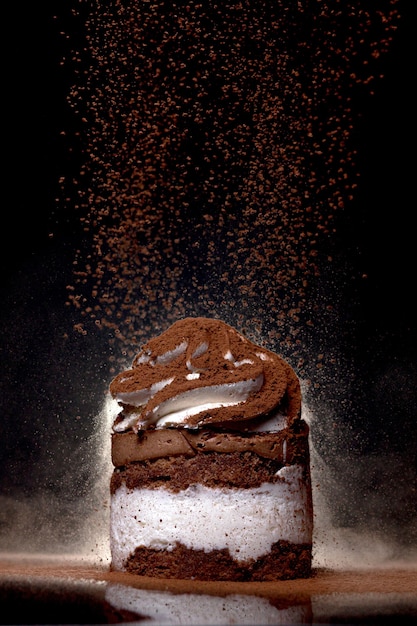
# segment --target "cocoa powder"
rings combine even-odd
[[[133,393],[147,393],[146,400],[141,401],[142,405],[135,431],[147,427],[147,422],[163,403],[196,390],[214,389],[226,385],[231,389],[233,385],[246,384],[259,380],[255,389],[243,400],[231,406],[224,402],[220,408],[203,409],[196,414],[185,417],[182,421],[191,426],[210,424],[226,424],[234,421],[243,422],[254,419],[279,411],[285,416],[287,427],[301,415],[301,395],[298,380],[292,368],[276,354],[255,345],[227,324],[219,320],[198,317],[179,320],[159,336],[149,341],[135,358],[131,369],[119,373],[110,384],[110,393],[122,404],[128,405]],[[164,381],[171,381],[156,392],[149,391]]]

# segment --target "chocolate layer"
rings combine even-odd
[[[263,458],[273,459],[282,464],[293,464],[308,459],[308,425],[300,419],[291,428],[276,432],[237,433],[206,429],[191,430],[187,429],[162,429],[141,431],[137,434],[130,431],[123,433],[113,433],[112,438],[112,461],[115,467],[121,467],[131,463],[160,458],[180,456],[192,457],[200,453],[215,452],[219,453],[242,452],[252,452]]]

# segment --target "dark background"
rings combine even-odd
[[[90,456],[97,425],[96,420],[109,379],[109,347],[104,337],[93,333],[83,336],[73,332],[78,313],[66,305],[66,285],[71,282],[74,253],[83,238],[77,214],[62,210],[60,177],[77,171],[81,157],[74,135],[76,124],[66,98],[73,80],[71,64],[60,64],[82,37],[81,25],[71,13],[70,3],[26,2],[7,7],[5,23],[10,35],[4,65],[3,114],[4,146],[0,305],[1,337],[0,497],[4,503],[0,517],[1,549],[33,548],[32,538],[15,539],[11,529],[27,530],[23,505],[39,494],[43,501],[59,500],[52,505],[62,520],[48,536],[48,550],[76,541],[79,529],[75,521],[66,526],[69,513],[79,512],[79,496],[89,499],[87,518],[103,494],[93,497],[97,478],[97,458]],[[416,518],[417,484],[417,359],[415,285],[415,130],[412,90],[414,79],[410,7],[401,2],[403,18],[390,51],[384,62],[384,79],[376,82],[375,96],[363,95],[356,105],[361,114],[354,131],[361,176],[355,198],[341,215],[334,250],[337,268],[353,277],[341,282],[339,297],[345,317],[344,359],[353,363],[355,373],[346,382],[342,376],[326,381],[311,402],[315,412],[324,405],[341,416],[333,431],[314,422],[311,439],[322,463],[338,476],[338,494],[332,515],[335,523],[346,529],[372,524],[375,531],[401,544],[404,556],[417,542]],[[349,414],[342,415],[340,403],[348,393],[337,394],[342,383],[354,397]],[[38,548],[44,549],[43,518],[36,505],[33,514],[37,524]],[[319,289],[334,288],[335,276],[324,273]],[[325,473],[321,474],[323,494],[332,494]],[[347,497],[353,486],[357,503]],[[337,337],[327,337],[322,343],[337,341]],[[345,454],[347,437],[351,453]],[[346,462],[355,462],[347,471]]]

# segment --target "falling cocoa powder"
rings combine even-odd
[[[321,246],[336,236],[338,215],[355,192],[357,175],[352,134],[357,116],[355,96],[370,91],[381,73],[380,58],[388,50],[399,19],[396,0],[387,0],[370,5],[365,1],[275,2],[142,3],[114,0],[104,6],[94,2],[88,11],[79,3],[84,22],[85,45],[73,51],[77,77],[70,97],[83,147],[83,166],[76,180],[61,181],[72,212],[76,203],[86,242],[74,260],[74,282],[68,286],[68,301],[79,310],[81,333],[92,320],[109,335],[116,359],[131,361],[139,345],[183,316],[219,317],[271,349],[290,353],[293,365],[303,354],[299,347],[317,312],[310,308],[309,298],[322,268],[332,263],[331,245]]]

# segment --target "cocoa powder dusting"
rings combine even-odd
[[[304,341],[320,310],[330,306],[320,298],[309,303],[322,267],[332,265],[332,240],[337,232],[337,217],[356,190],[355,146],[351,139],[356,117],[354,95],[371,91],[381,72],[380,59],[389,48],[398,20],[397,0],[384,0],[376,5],[361,1],[271,2],[145,3],[115,0],[104,5],[79,3],[79,21],[83,24],[85,41],[73,53],[75,80],[70,99],[78,124],[74,138],[82,153],[82,169],[74,179],[61,181],[72,212],[76,203],[85,243],[74,259],[74,282],[68,286],[68,301],[80,311],[79,332],[86,333],[93,322],[108,335],[117,361],[131,362],[138,346],[184,316],[218,317],[275,351],[289,355],[301,374],[305,364]],[[325,363],[317,356],[317,368]]]
[[[199,425],[251,420],[267,415],[274,411],[286,415],[286,425],[290,426],[301,415],[301,395],[297,378],[292,368],[277,355],[255,345],[227,324],[219,320],[198,317],[179,320],[159,336],[149,341],[135,358],[131,368],[118,374],[110,384],[110,394],[129,410],[131,404],[142,407],[133,430],[137,431],[156,424],[161,407],[165,404],[198,393],[192,403],[197,404],[196,412],[182,417],[180,424]],[[236,398],[235,388],[249,390]],[[223,389],[220,404],[216,394],[216,390]],[[205,394],[205,400],[201,400],[201,391]]]

